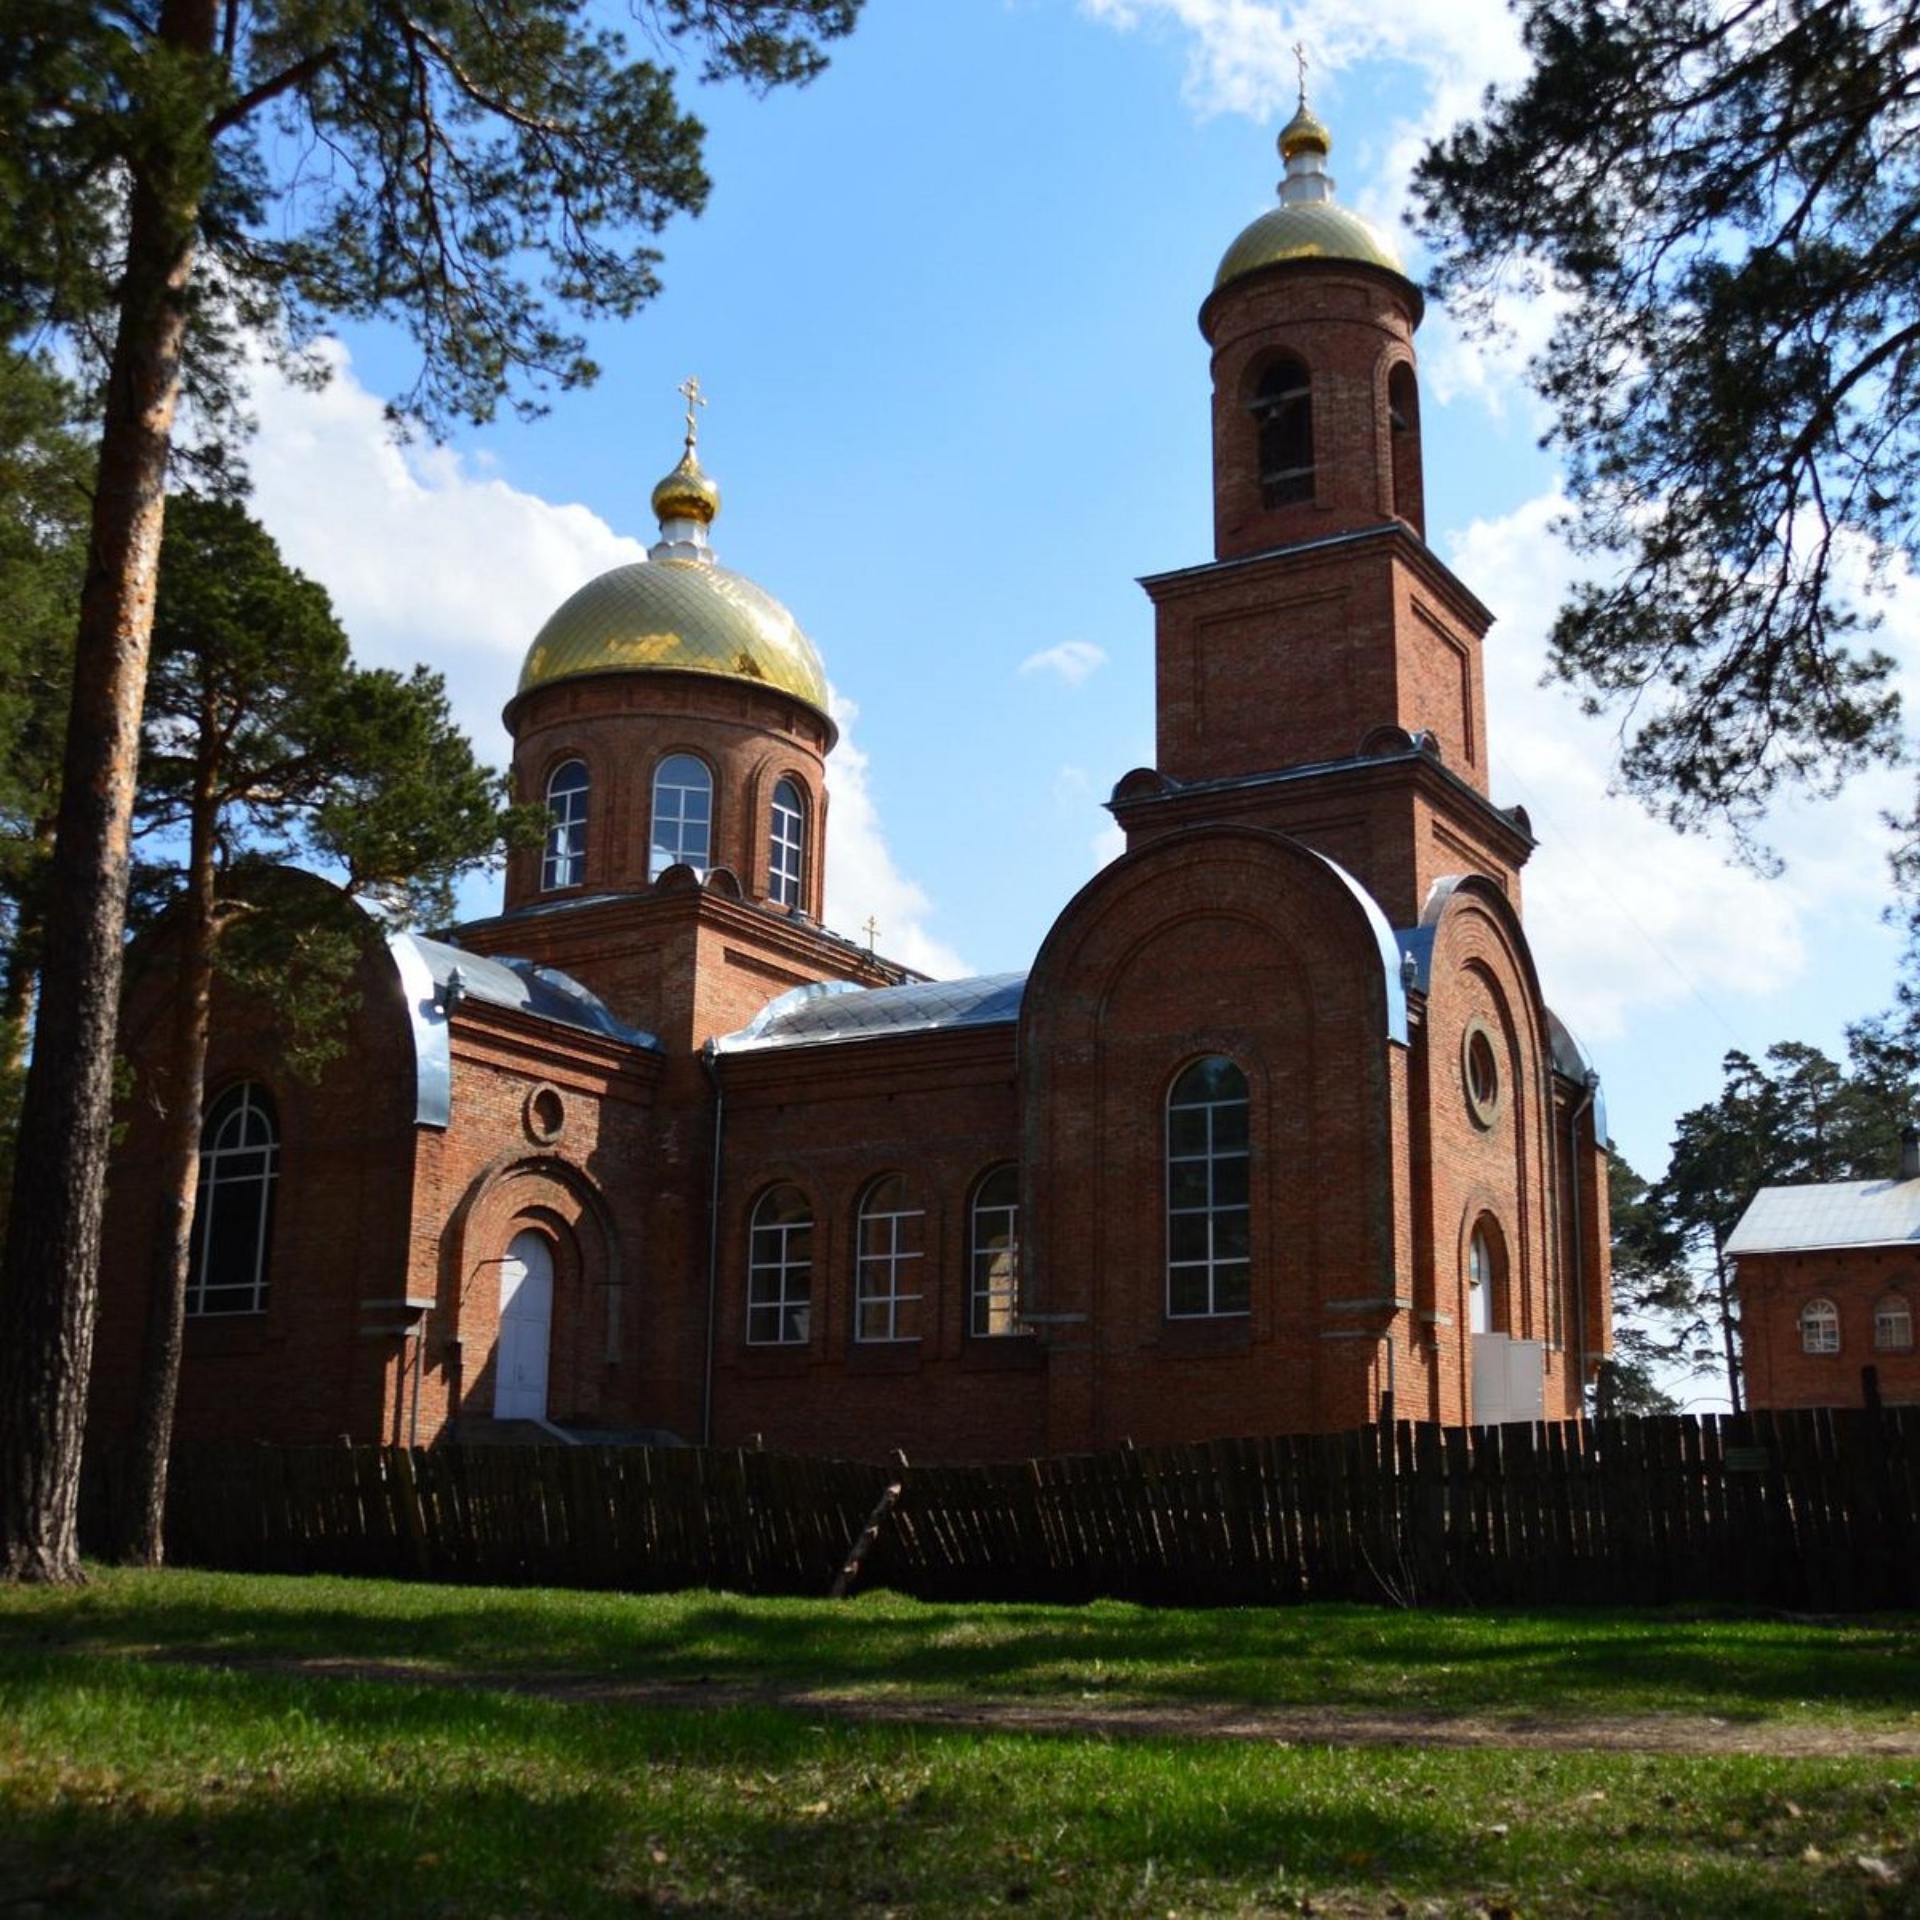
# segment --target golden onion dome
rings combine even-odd
[[[1213,284],[1216,289],[1264,267],[1288,261],[1316,259],[1357,262],[1378,267],[1407,278],[1406,268],[1393,245],[1374,225],[1347,208],[1328,202],[1280,205],[1261,215],[1241,232],[1223,256]]]
[[[750,579],[707,560],[651,557],[606,572],[573,594],[545,623],[530,648],[518,683],[517,696],[560,680],[610,673],[677,672],[713,675],[770,686],[827,715],[827,681],[819,655],[789,611]]]
[[[1277,143],[1287,171],[1279,186],[1280,204],[1263,213],[1241,232],[1224,254],[1213,283],[1216,290],[1264,268],[1291,262],[1318,260],[1352,262],[1379,268],[1407,280],[1406,269],[1396,247],[1378,228],[1334,199],[1334,181],[1325,168],[1333,136],[1307,105],[1303,94],[1297,112],[1280,134]]]
[[[1306,104],[1303,96],[1294,117],[1280,133],[1277,144],[1283,161],[1291,160],[1295,153],[1313,146],[1324,156],[1331,152],[1332,134]]]
[[[664,525],[674,519],[696,520],[709,525],[717,515],[720,505],[720,489],[700,466],[693,447],[689,444],[675,469],[656,485],[651,496],[651,505],[658,520]]]
[[[701,403],[696,381],[682,389],[688,396],[687,437],[682,459],[651,496],[663,533],[644,560],[615,568],[578,589],[543,625],[527,654],[514,698],[558,681],[604,674],[685,673],[717,676],[776,689],[802,702],[831,722],[825,672],[818,654],[789,611],[753,581],[716,563],[706,533],[720,506],[719,488],[701,468],[694,451],[694,406]]]

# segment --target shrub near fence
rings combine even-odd
[[[1399,1422],[1337,1435],[1254,1439],[997,1465],[893,1468],[749,1451],[580,1448],[291,1449],[265,1446],[180,1449],[173,1464],[166,1539],[172,1560],[202,1566],[656,1590],[706,1586],[761,1593],[827,1592],[889,1481],[902,1481],[859,1578],[932,1599],[1071,1600],[1104,1596],[1197,1605],[1352,1599],[1407,1604],[1732,1604],[1849,1612],[1920,1605],[1920,1408],[1452,1428]],[[113,1498],[112,1471],[95,1468],[89,1511]]]

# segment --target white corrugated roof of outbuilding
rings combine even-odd
[[[1749,1254],[1848,1247],[1885,1246],[1920,1243],[1920,1178],[1897,1180],[1886,1179],[1768,1187],[1757,1192],[1724,1249],[1731,1258]]]

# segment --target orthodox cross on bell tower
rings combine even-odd
[[[690,375],[675,389],[686,401],[685,426],[685,449],[690,454],[694,452],[697,442],[698,423],[695,408],[704,408],[708,403],[703,393],[697,376]]]

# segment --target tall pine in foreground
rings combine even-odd
[[[0,12],[0,317],[100,359],[98,451],[76,635],[39,1003],[0,1287],[0,1579],[77,1580],[77,1492],[92,1341],[134,786],[166,500],[183,392],[219,441],[236,431],[236,353],[247,339],[294,346],[330,319],[394,318],[412,333],[420,359],[397,409],[430,423],[489,416],[501,398],[592,379],[579,323],[632,316],[656,291],[654,232],[704,199],[699,126],[676,99],[674,63],[689,52],[702,78],[736,77],[758,88],[807,79],[824,63],[824,44],[851,29],[861,0],[632,0],[649,59],[636,55],[588,0],[197,0],[10,0]]]
[[[513,820],[500,778],[480,766],[451,719],[439,677],[356,668],[325,590],[286,565],[269,535],[235,503],[184,498],[172,501],[159,585],[136,807],[136,835],[146,848],[172,850],[166,865],[144,864],[143,892],[165,904],[151,941],[156,963],[168,966],[171,1031],[164,1077],[163,1196],[151,1239],[152,1268],[132,1485],[115,1547],[118,1558],[157,1565],[189,1277],[213,985],[227,954],[260,986],[265,961],[286,1020],[335,1008],[355,954],[350,910],[332,928],[308,926],[309,898],[294,896],[300,919],[290,924],[274,874],[286,862],[312,866],[412,917],[444,917],[457,875],[497,854]]]

